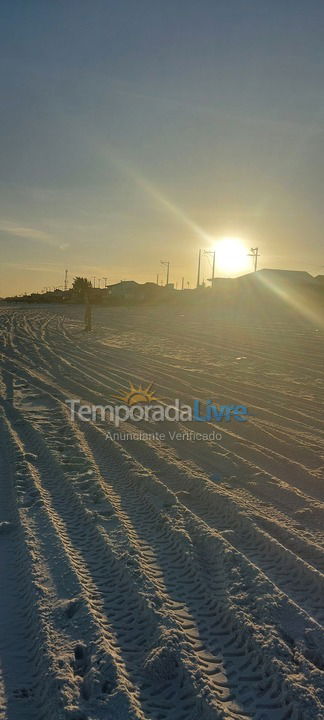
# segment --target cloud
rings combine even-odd
[[[0,222],[0,233],[4,233],[12,235],[16,237],[25,239],[30,240],[35,240],[50,245],[57,245],[57,243],[50,233],[44,231],[37,228],[22,226],[18,224],[11,222]]]
[[[1,263],[1,267],[3,268],[7,267],[19,270],[20,269],[26,271],[32,271],[46,273],[56,273],[62,271],[62,264],[54,264],[50,262],[46,263],[46,262],[38,265],[18,262],[12,261],[5,261]]]

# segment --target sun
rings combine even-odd
[[[152,382],[144,389],[140,384],[137,388],[130,381],[130,390],[123,395],[114,395],[113,397],[120,400],[126,404],[130,406],[141,404],[149,404],[152,402],[158,402],[154,392],[152,389]]]
[[[230,274],[236,274],[248,269],[249,263],[248,252],[243,242],[240,238],[232,237],[224,237],[214,245],[215,255],[215,264],[219,271]]]

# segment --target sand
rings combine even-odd
[[[290,312],[258,308],[252,312],[203,307],[96,308],[93,333],[84,333],[82,307],[0,307],[1,350],[0,557],[2,576],[0,603],[1,670],[0,677],[0,717],[9,720],[244,720],[309,720],[324,717],[323,556],[324,392],[324,329]],[[108,404],[115,394],[127,393],[131,383],[145,387],[152,383],[157,397],[165,403],[213,400],[218,403],[246,405],[251,413],[247,422],[193,423],[191,430],[208,433],[221,432],[222,439],[187,439],[188,423],[123,422],[119,439],[107,423],[72,421],[65,399],[78,397],[83,403]],[[169,432],[183,433],[183,439],[175,439]],[[165,440],[151,435],[165,432]],[[141,440],[132,436],[142,430]]]

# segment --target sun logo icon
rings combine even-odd
[[[151,383],[144,389],[141,384],[137,387],[130,382],[130,388],[128,392],[123,395],[114,395],[113,397],[121,401],[128,406],[132,406],[140,404],[148,404],[155,403],[159,402],[152,388],[153,383]]]

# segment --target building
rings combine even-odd
[[[259,270],[251,275],[257,278],[264,279],[269,281],[282,282],[286,282],[295,284],[313,284],[315,279],[311,274],[305,271],[289,270],[264,268]]]
[[[118,283],[108,286],[108,295],[114,299],[124,301],[128,301],[136,299],[138,296],[140,286],[138,282],[129,280],[131,281],[122,281]]]

